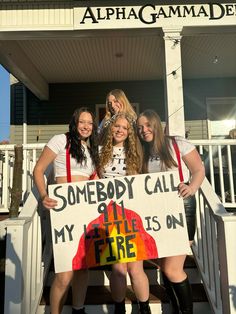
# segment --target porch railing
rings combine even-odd
[[[8,212],[10,204],[10,198],[11,192],[10,190],[12,186],[13,180],[14,153],[14,145],[0,145],[0,212]],[[33,169],[36,163],[37,159],[45,144],[27,144],[23,146],[23,162],[22,185],[22,199],[21,206],[23,205],[27,197],[31,191],[33,184],[33,176],[32,178]]]
[[[223,204],[227,210],[235,210],[236,208],[236,140],[225,140],[193,140],[191,141],[197,148],[201,156],[205,166],[207,177],[217,195],[219,196]],[[10,204],[10,188],[12,187],[14,158],[14,145],[0,145],[0,212],[7,212]],[[33,169],[39,155],[45,144],[27,144],[23,146],[23,164],[22,185],[23,189],[22,198],[22,206],[33,185],[32,174]]]
[[[223,314],[236,313],[236,269],[235,265],[236,255],[235,245],[236,233],[236,214],[227,212],[217,196],[213,191],[211,186],[207,179],[205,179],[198,194],[197,226],[197,230],[194,243],[192,246],[193,253],[206,290],[211,307],[214,314]]]
[[[51,235],[49,219],[49,211],[43,210],[39,200],[39,196],[36,188],[33,187],[18,217],[13,219],[8,219],[0,222],[0,232],[1,238],[6,238],[6,252],[5,275],[5,287],[4,310],[4,314],[14,313],[19,314],[25,313],[26,314],[36,313],[40,301],[52,258]],[[51,168],[49,168],[46,175],[46,179],[50,177]]]
[[[193,140],[191,141],[197,148],[201,156],[204,163],[207,177],[212,186],[213,189],[220,198],[224,207],[230,210],[236,210],[236,139],[224,139],[222,140],[216,139],[212,140]]]

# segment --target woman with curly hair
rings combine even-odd
[[[83,108],[76,109],[72,116],[69,126],[69,132],[53,136],[46,145],[34,169],[34,179],[40,195],[43,206],[48,209],[53,208],[57,206],[57,202],[48,196],[44,178],[44,174],[48,166],[53,162],[56,183],[60,184],[70,182],[86,181],[94,172],[98,162],[98,154],[96,142],[96,127],[94,123],[94,116],[87,108]],[[71,271],[56,273],[51,287],[50,296],[50,305],[52,314],[57,314],[61,313],[66,294],[71,283],[72,283],[72,313],[85,313],[84,306],[83,308],[87,287],[88,272],[85,270]]]
[[[137,136],[135,121],[132,116],[124,113],[115,114],[110,120],[104,135],[104,145],[100,149],[100,160],[98,170],[101,178],[111,178],[119,176],[132,175],[140,173],[142,165],[142,151],[140,143]],[[113,300],[115,301],[115,314],[121,314],[125,313],[125,299],[127,282],[126,281],[127,273],[129,274],[132,286],[132,287],[139,302],[140,313],[145,314],[149,314],[151,313],[149,305],[149,282],[143,268],[143,261],[136,261],[134,262],[113,264],[110,280],[110,286]]]

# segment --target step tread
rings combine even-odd
[[[9,213],[0,213],[0,221],[1,221],[5,220],[9,218]]]
[[[193,255],[187,255],[184,265],[184,268],[196,268],[196,265],[195,260]],[[150,260],[145,260],[144,263],[144,268],[159,268],[159,259],[154,259]]]
[[[151,260],[145,260],[143,261],[144,269],[153,269],[158,268],[159,270],[159,260],[157,259],[153,259]],[[188,255],[186,258],[184,266],[186,268],[196,268],[196,264],[193,256],[192,255]],[[106,271],[110,271],[111,269],[111,265],[105,265],[103,266],[102,266],[90,268],[90,271],[101,270]],[[50,267],[50,271],[54,271],[54,263],[52,258],[52,262]]]
[[[85,303],[86,305],[107,304],[112,304],[114,303],[112,299],[109,286],[89,286],[87,292]],[[168,298],[166,294],[165,289],[160,285],[150,285],[150,303],[168,303]],[[208,302],[204,288],[202,284],[192,284],[193,298],[193,302]],[[128,285],[126,295],[126,303],[137,303],[136,298],[131,286]],[[45,287],[41,301],[40,305],[49,305],[49,297],[50,287]],[[65,304],[70,306],[71,302],[71,289],[69,289],[68,295]]]

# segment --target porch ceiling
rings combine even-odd
[[[50,83],[89,82],[163,79],[164,51],[164,44],[162,35],[152,31],[127,32],[100,32],[98,36],[93,35],[75,36],[48,37],[39,36],[35,38],[22,37],[19,41],[17,37],[6,40],[0,41],[0,62],[14,75],[41,98],[46,98],[39,93]],[[188,34],[182,37],[181,45],[183,78],[211,78],[236,77],[236,27],[229,32],[208,34]],[[38,92],[31,86],[35,86],[41,84]],[[29,68],[32,74],[29,75]]]

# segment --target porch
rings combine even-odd
[[[236,255],[234,239],[236,235],[236,218],[235,211],[236,205],[235,194],[235,181],[236,175],[233,160],[236,156],[232,153],[236,147],[236,140],[192,140],[201,155],[207,171],[207,178],[203,183],[197,195],[197,230],[192,252],[207,295],[211,311],[208,313],[236,313],[236,307],[235,299],[236,293],[236,285],[235,262]],[[45,144],[26,144],[23,149],[24,158],[22,179],[23,185],[22,204],[20,213],[18,218],[5,220],[0,223],[0,235],[2,239],[6,237],[5,291],[5,304],[4,313],[46,313],[47,309],[39,305],[48,277],[52,256],[48,218],[47,212],[42,210],[37,191],[33,184],[32,171],[38,156]],[[1,191],[1,213],[7,213],[10,202],[10,187],[12,186],[14,158],[14,145],[2,145],[1,150],[1,159],[0,163],[1,181],[0,185]],[[89,313],[110,313],[112,306],[105,304],[98,309],[88,306]],[[162,305],[152,304],[154,313],[164,313]],[[65,307],[65,313],[70,309]],[[49,170],[46,177],[49,178]],[[158,280],[158,275],[154,278]]]

